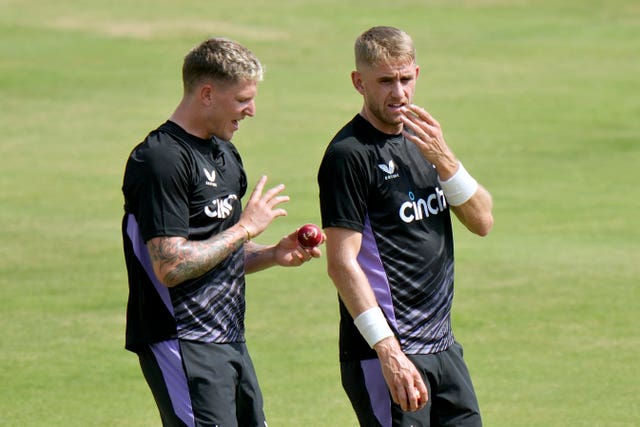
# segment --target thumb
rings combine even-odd
[[[293,240],[297,241],[297,237],[298,229],[295,230],[289,234],[285,236],[285,239]]]

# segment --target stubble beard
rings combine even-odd
[[[399,117],[391,114],[385,110],[384,106],[381,108],[370,103],[368,105],[368,109],[372,116],[380,123],[386,127],[393,128],[398,128],[400,132],[402,129],[402,122]]]

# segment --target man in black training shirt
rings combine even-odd
[[[450,317],[453,296],[454,258],[451,212],[473,233],[486,236],[493,224],[491,196],[466,171],[445,142],[439,123],[426,110],[411,104],[419,69],[412,40],[405,32],[392,27],[375,27],[360,35],[355,44],[356,71],[352,73],[352,83],[365,100],[361,112],[341,129],[328,146],[318,173],[322,220],[326,235],[328,270],[340,296],[340,354],[342,383],[362,426],[481,426],[481,420],[477,400],[462,354],[462,349],[453,336]]]
[[[230,141],[241,120],[254,115],[257,84],[262,78],[262,65],[251,52],[237,43],[223,38],[205,40],[186,55],[183,66],[184,95],[173,115],[132,151],[126,166],[123,187],[125,207],[122,229],[130,292],[127,310],[126,348],[138,354],[142,370],[155,398],[164,426],[266,426],[262,396],[245,343],[244,330],[245,298],[245,275],[274,265],[297,266],[321,254],[318,248],[307,250],[298,245],[295,231],[270,247],[249,241],[264,231],[275,218],[287,213],[279,206],[289,198],[282,195],[283,184],[265,191],[266,176],[259,180],[243,211],[241,201],[247,190],[247,180],[239,153]]]

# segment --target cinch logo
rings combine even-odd
[[[234,194],[232,194],[223,199],[217,199],[212,201],[210,205],[206,206],[204,209],[205,214],[209,217],[214,218],[224,219],[230,216],[233,210],[233,201],[239,198]]]
[[[205,168],[203,168],[206,178],[206,185],[217,187],[217,184],[215,183],[216,177],[216,173],[214,169],[210,172]]]
[[[395,173],[396,169],[396,164],[391,159],[388,164],[378,164],[378,166],[382,171],[386,173],[385,180],[393,179],[399,177],[399,173]]]
[[[400,218],[406,223],[422,220],[432,215],[435,215],[444,211],[447,205],[443,191],[440,188],[436,187],[434,193],[428,195],[426,199],[420,198],[416,199],[413,192],[408,193],[410,200],[405,202],[400,206],[399,213]]]

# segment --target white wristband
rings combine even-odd
[[[394,335],[380,307],[376,306],[363,312],[354,319],[354,323],[370,347],[373,347],[377,343],[383,339]]]
[[[459,162],[459,168],[453,176],[444,182],[438,176],[438,181],[441,186],[447,201],[452,206],[460,206],[471,198],[478,188],[478,182],[466,171],[461,162]]]

